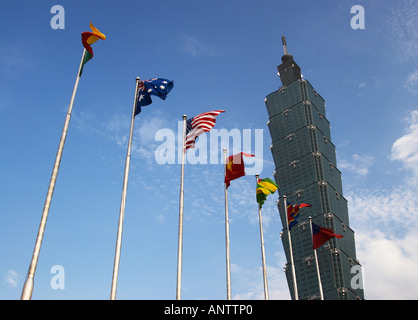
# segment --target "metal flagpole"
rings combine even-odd
[[[295,296],[295,300],[299,300],[298,296],[298,292],[297,285],[295,269],[293,255],[292,245],[288,219],[287,208],[287,199],[285,195],[284,196],[284,206],[285,210],[286,224],[288,233],[288,237],[290,253],[291,262],[292,270],[292,274],[294,289]]]
[[[131,122],[129,139],[126,158],[123,185],[118,226],[116,247],[115,251],[115,255],[113,273],[110,300],[116,300],[116,294],[118,275],[120,260],[122,238],[124,217],[126,200],[127,190],[129,171],[131,151],[133,132],[138,91],[140,79],[138,76],[136,79],[136,85],[133,106]]]
[[[320,292],[320,296],[321,300],[324,300],[323,290],[321,280],[319,266],[316,249],[314,249],[314,254],[316,265],[317,270],[318,282]],[[309,217],[310,227],[311,234],[311,238],[313,239],[312,222],[312,217]]]
[[[226,247],[226,263],[227,285],[227,300],[231,300],[231,276],[230,257],[230,253],[229,232],[229,228],[228,207],[228,197],[227,186],[225,182],[225,225]],[[227,148],[222,149],[224,153],[225,171],[225,175],[226,177],[227,155]]]
[[[178,255],[177,274],[176,300],[181,300],[181,294],[182,272],[182,266],[183,244],[183,222],[184,200],[184,172],[185,156],[186,152],[185,148],[186,124],[187,116],[183,114],[183,136],[182,151],[181,170],[180,189],[179,212],[179,220],[178,243]]]
[[[34,278],[38,260],[42,242],[48,215],[57,177],[67,134],[71,117],[72,110],[80,77],[80,70],[81,70],[86,52],[84,48],[78,71],[70,102],[67,113],[55,161],[45,202],[34,249],[30,265],[21,296],[21,300],[29,300],[31,299],[34,286]]]
[[[269,300],[268,286],[267,277],[267,272],[265,254],[264,241],[262,223],[261,206],[259,202],[258,204],[258,209],[260,228],[260,234],[261,246],[262,262],[263,272],[264,292],[265,300]],[[256,183],[258,183],[259,175],[260,174],[256,174]]]

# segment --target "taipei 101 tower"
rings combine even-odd
[[[275,165],[275,179],[279,187],[280,197],[277,202],[283,229],[281,236],[287,262],[284,267],[291,297],[301,299],[320,299],[320,287],[318,279],[321,281],[324,300],[349,300],[364,299],[363,283],[360,263],[356,257],[354,232],[350,227],[347,201],[343,195],[341,173],[337,168],[335,147],[331,139],[330,124],[326,117],[325,101],[308,80],[302,78],[301,69],[288,52],[285,38],[283,37],[284,54],[281,59],[282,63],[277,67],[282,84],[280,88],[266,97],[265,102],[269,116],[268,125],[272,141],[271,150]],[[300,209],[297,224],[292,227],[290,232],[297,291],[296,296],[293,278],[284,203],[284,195],[291,204],[309,203],[313,206]],[[333,229],[335,233],[344,236],[340,239],[332,238],[316,250],[321,278],[318,277],[312,242],[309,218],[318,226]]]

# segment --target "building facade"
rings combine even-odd
[[[354,232],[350,227],[347,201],[343,195],[341,173],[337,168],[335,147],[331,140],[330,124],[326,117],[325,101],[308,81],[302,78],[301,70],[287,50],[286,42],[283,36],[284,55],[278,69],[282,85],[278,90],[268,95],[265,100],[269,118],[268,125],[272,140],[271,150],[275,165],[275,179],[279,187],[280,198],[277,202],[282,225],[286,227],[286,220],[283,196],[292,204],[309,203],[313,207],[301,208],[297,224],[291,230],[291,239],[298,293],[299,299],[320,299],[320,294],[309,221],[310,215],[313,222],[320,226],[333,229],[336,234],[344,235],[342,239],[333,238],[317,249],[317,253],[324,297],[329,300],[364,299],[364,294],[360,263],[356,258]],[[285,271],[291,297],[295,300],[288,236],[288,228],[284,227],[281,235],[287,262]]]

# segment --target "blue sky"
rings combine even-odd
[[[256,163],[247,163],[248,173],[262,166],[261,177],[272,177],[273,166],[264,97],[282,86],[276,68],[282,55],[281,36],[286,35],[289,50],[309,81],[326,101],[332,141],[337,149],[337,166],[342,171],[344,195],[349,201],[350,222],[356,236],[357,256],[364,268],[366,299],[418,299],[418,237],[415,230],[418,226],[418,11],[415,0],[381,1],[376,0],[330,1],[194,1],[43,1],[39,3],[18,0],[0,4],[0,242],[0,299],[19,299],[33,249],[58,144],[82,52],[80,33],[89,30],[90,20],[108,38],[93,45],[94,57],[85,67],[79,86],[35,278],[34,299],[109,299],[125,158],[136,76],[146,79],[160,77],[175,80],[175,85],[165,102],[157,98],[136,118],[117,297],[121,299],[175,299],[180,168],[179,163],[160,165],[154,157],[161,143],[154,136],[161,128],[175,132],[184,113],[190,117],[206,111],[224,109],[226,113],[219,115],[215,128],[251,132],[250,149],[234,150],[254,153],[259,146]],[[183,299],[226,299],[225,271],[223,165],[186,163],[185,175]],[[229,192],[232,280],[232,298],[237,299],[263,299],[260,242],[254,176],[249,175],[232,182]],[[270,299],[290,299],[283,271],[285,259],[279,234],[282,227],[275,204],[276,197],[270,197],[262,209]],[[365,30],[353,30],[350,25],[352,6],[359,4],[365,8]],[[51,29],[51,7],[58,4],[65,8],[65,29]],[[65,271],[65,289],[53,289],[51,267],[61,265]],[[254,141],[256,128],[263,130],[263,137]]]

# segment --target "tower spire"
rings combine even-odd
[[[287,45],[285,36],[282,36],[282,42],[284,53],[284,54],[281,59],[284,64],[287,61],[293,61],[293,56],[288,53]]]
[[[284,55],[288,55],[287,44],[286,45],[286,40],[285,36],[282,36],[282,42],[284,51]]]
[[[286,86],[296,80],[301,79],[301,72],[300,68],[296,63],[294,60],[292,55],[288,53],[287,45],[285,36],[282,36],[282,44],[283,46],[284,54],[281,58],[282,64],[278,66],[279,75],[281,79],[283,86]]]

